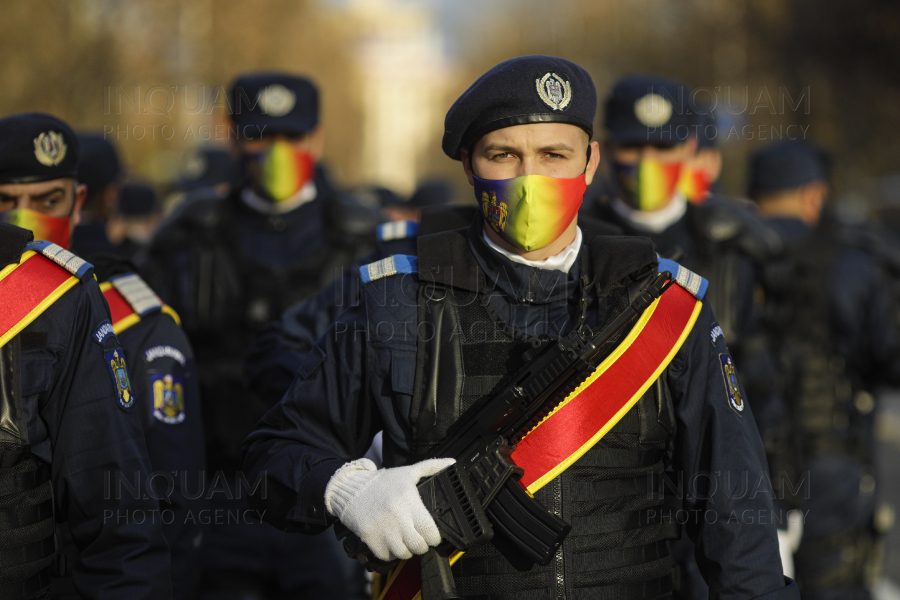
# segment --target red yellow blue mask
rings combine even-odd
[[[645,157],[635,164],[613,163],[613,167],[616,173],[622,193],[622,199],[632,207],[638,210],[651,212],[666,207],[676,191],[682,169],[682,162],[663,162],[651,157]]]
[[[559,178],[537,175],[528,175],[502,180],[486,180],[474,177],[475,195],[487,224],[507,242],[520,250],[530,251],[546,247],[560,236],[572,222],[581,206],[586,188],[585,174],[572,178]]]
[[[292,197],[298,192],[313,178],[315,169],[315,158],[309,153],[295,147],[288,142],[279,140],[262,152],[243,154],[244,171],[255,191],[266,198],[276,203],[284,201]]]
[[[71,217],[54,217],[29,209],[17,209],[19,208],[0,213],[0,221],[32,231],[35,240],[46,240],[68,249],[70,240]]]
[[[685,165],[682,169],[677,186],[676,190],[687,198],[691,203],[698,204],[704,203],[709,195],[712,182],[710,176],[707,171]]]

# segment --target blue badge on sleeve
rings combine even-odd
[[[719,355],[726,391],[728,398],[729,404],[738,414],[742,414],[744,407],[744,402],[742,396],[737,373],[730,355],[724,353]]]
[[[120,348],[114,348],[104,352],[104,356],[114,382],[117,393],[117,402],[119,406],[125,410],[129,410],[134,403],[134,397],[132,388],[123,353]]]
[[[109,320],[105,320],[98,326],[92,337],[93,337],[94,341],[102,346],[109,337],[115,335],[113,327]]]
[[[149,381],[153,399],[153,409],[152,413],[155,418],[167,424],[179,424],[185,420],[184,397],[184,382],[181,377],[163,372],[149,372]]]

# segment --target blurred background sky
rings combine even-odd
[[[900,77],[900,5],[893,0],[386,0],[131,0],[45,0],[4,3],[0,31],[1,114],[40,109],[56,114],[80,129],[95,129],[117,144],[132,172],[162,185],[178,174],[189,151],[198,144],[227,143],[226,88],[236,74],[247,70],[286,70],[310,75],[322,88],[327,162],[342,185],[379,184],[407,194],[425,177],[447,176],[459,185],[462,170],[439,152],[443,116],[455,97],[489,66],[516,55],[543,53],[566,57],[585,66],[592,74],[602,99],[613,80],[630,71],[650,71],[674,76],[697,88],[697,97],[716,102],[726,163],[721,189],[736,196],[743,194],[746,155],[757,145],[798,135],[817,141],[834,155],[836,194],[846,203],[865,208],[892,196],[890,174],[900,170]]]

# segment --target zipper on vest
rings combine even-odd
[[[564,569],[563,546],[561,545],[555,556],[556,593],[555,600],[566,600]],[[553,490],[552,488],[553,500],[552,512],[558,517],[562,519],[562,486],[560,477],[557,477],[552,480]]]

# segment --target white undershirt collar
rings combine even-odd
[[[611,207],[615,212],[638,229],[654,233],[660,233],[678,221],[685,213],[687,209],[687,201],[684,195],[679,193],[674,196],[667,206],[657,211],[647,212],[634,209],[616,197],[611,200]]]
[[[244,187],[241,193],[241,199],[246,205],[260,213],[270,215],[283,214],[291,211],[315,199],[317,195],[317,189],[313,180],[310,180],[297,192],[292,197],[280,202],[275,202],[262,198],[249,187]]]
[[[556,255],[542,260],[528,260],[519,255],[502,248],[496,244],[490,239],[485,231],[483,231],[483,238],[487,245],[494,250],[514,262],[526,265],[531,267],[548,270],[557,270],[568,273],[574,263],[577,259],[579,251],[582,245],[583,237],[580,228],[576,227],[576,235],[573,242]]]

